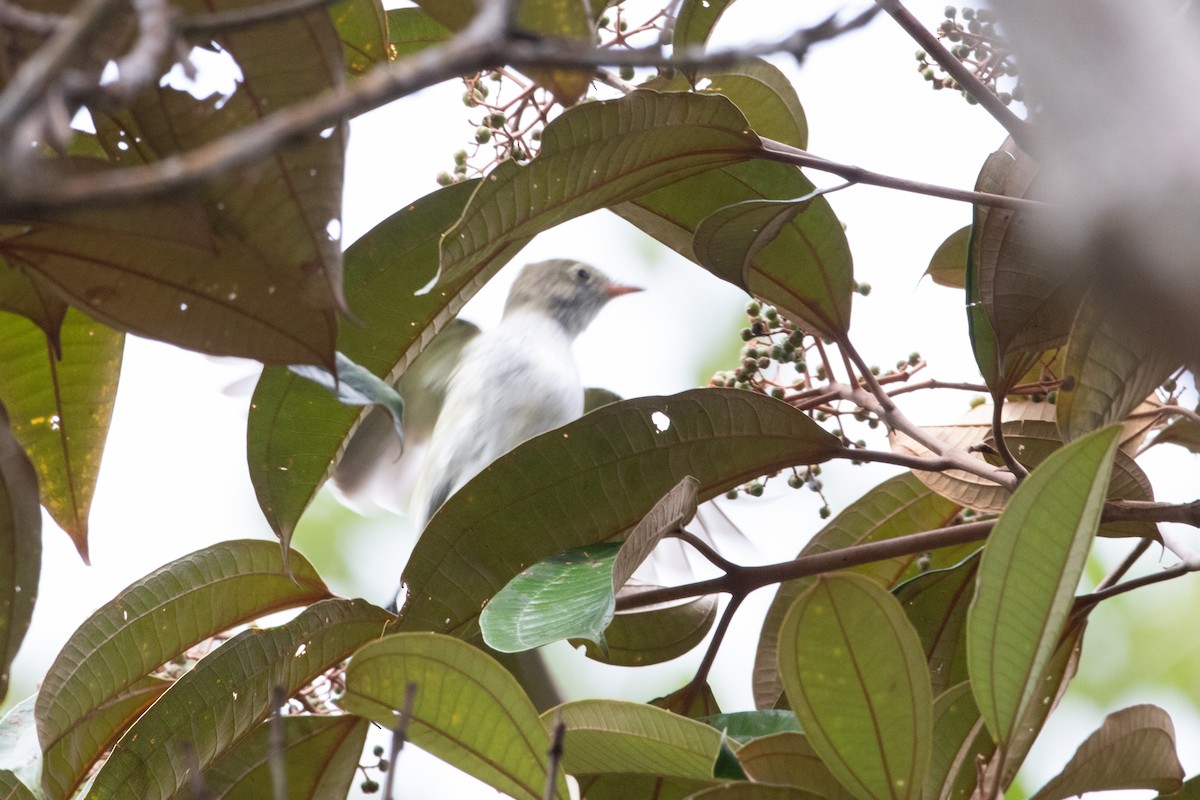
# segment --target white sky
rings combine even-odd
[[[14,668],[14,701],[28,692],[79,621],[129,583],[174,558],[223,539],[271,536],[253,496],[245,463],[245,401],[224,397],[220,389],[245,373],[244,368],[130,337],[119,398],[91,518],[91,568],[83,567],[66,537],[48,522],[41,592],[32,628]],[[583,383],[608,387],[624,396],[671,393],[695,386],[697,367],[713,347],[728,348],[739,327],[743,295],[658,245],[610,213],[599,212],[541,235],[469,305],[466,315],[485,326],[494,323],[517,265],[550,257],[574,257],[594,263],[616,278],[648,289],[611,305],[577,344]],[[792,76],[807,115],[813,153],[886,173],[957,187],[971,187],[982,161],[1005,137],[987,114],[947,91],[933,93],[915,72],[914,43],[883,14],[869,28],[815,49],[801,70],[789,58],[774,61]],[[927,375],[953,380],[977,379],[959,295],[919,279],[942,238],[971,220],[968,205],[870,187],[854,187],[828,198],[846,224],[858,279],[872,283],[870,298],[855,297],[853,340],[869,362],[888,365],[918,349],[933,365]],[[405,204],[435,189],[434,177],[474,132],[464,119],[460,83],[451,83],[368,114],[352,122],[343,226],[347,244]],[[1159,701],[1174,715],[1188,774],[1200,771],[1200,720],[1192,704],[1133,682],[1128,695],[1101,709],[1069,698],[1052,721],[1026,771],[1031,788],[1053,775],[1105,714],[1132,702]],[[789,558],[821,524],[814,495],[787,491],[780,480],[762,501],[743,499],[732,505],[766,558]],[[405,545],[400,522],[385,518],[363,527],[349,545],[362,570],[341,591],[383,602],[395,585]],[[719,28],[717,42],[732,44],[776,37],[795,25],[812,23],[840,7],[832,1],[793,3],[747,0],[734,5]],[[717,694],[726,710],[751,709],[748,663],[767,596],[745,606],[718,663]],[[597,670],[601,684],[623,698],[645,699],[672,689],[689,676],[702,650],[681,664],[643,670]],[[1152,459],[1151,476],[1162,499],[1193,499],[1197,463],[1188,455],[1160,453]],[[885,468],[828,468],[824,480],[836,512],[889,474]],[[400,763],[411,797],[450,794],[450,777],[406,751]],[[953,392],[946,398],[906,396],[906,410],[920,422],[948,422],[964,412],[969,395]],[[931,28],[939,22],[944,2],[913,0],[907,5]],[[564,652],[569,671],[578,673],[591,665]],[[822,186],[838,179],[809,173]],[[1084,669],[1092,662],[1085,644]]]

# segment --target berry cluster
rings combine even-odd
[[[372,770],[385,774],[391,766],[388,760],[384,757],[385,751],[382,746],[376,745],[373,749],[373,755],[377,759],[376,763],[364,765],[360,764],[359,768],[365,777],[360,784],[360,789],[363,794],[374,794],[380,790],[381,784],[367,771]]]
[[[936,31],[939,38],[949,42],[949,52],[966,66],[1005,104],[1024,101],[1024,90],[1019,82],[1017,66],[1004,38],[997,33],[994,16],[990,9],[965,7],[960,11],[953,6],[947,6],[944,10],[945,19],[940,23]],[[977,102],[924,51],[917,51],[918,70],[935,90],[948,89],[960,91],[970,105]]]
[[[469,178],[482,176],[500,162],[511,160],[522,163],[533,157],[540,147],[542,129],[561,108],[552,93],[521,74],[504,68],[465,76],[462,103],[472,111],[467,120],[474,130],[468,148],[455,153],[453,170],[439,173],[436,179],[439,185],[447,186]],[[659,36],[667,20],[666,9],[661,9],[644,22],[632,23],[622,5],[616,4],[596,20],[596,43],[603,49],[638,47],[637,37]],[[626,82],[634,81],[636,71],[631,67],[621,67],[619,77]],[[590,95],[580,102],[588,102],[597,99]]]

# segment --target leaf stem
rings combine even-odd
[[[1028,476],[1028,470],[1015,457],[1010,450],[1004,437],[1002,428],[1003,416],[1004,398],[1001,396],[994,399],[993,408],[992,431],[995,448],[1006,465],[1019,482]]]

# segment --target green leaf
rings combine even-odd
[[[672,39],[672,47],[676,50],[690,46],[703,46],[707,41],[717,21],[734,0],[682,0],[675,22]]]
[[[722,208],[703,220],[696,229],[693,247],[700,264],[722,275],[741,274],[749,292],[777,306],[785,315],[827,337],[838,339],[845,337],[850,325],[851,299],[855,286],[851,256],[842,226],[825,199],[812,189],[796,201],[749,200]]]
[[[1165,798],[1170,797],[1174,800],[1196,800],[1200,795],[1200,775],[1196,775],[1184,782],[1183,787],[1178,793],[1168,793],[1160,794],[1157,798]]]
[[[1052,454],[1022,482],[992,531],[979,568],[978,588],[967,621],[968,663],[974,695],[990,732],[1002,744],[1007,744],[1030,706],[1039,702],[1045,689],[1038,682],[1056,647],[1064,629],[1076,587],[1100,519],[1120,428],[1114,426],[1084,437]]]
[[[699,685],[689,682],[680,688],[666,695],[651,700],[649,704],[692,719],[699,719],[721,713],[721,710],[709,683],[705,681]]]
[[[389,21],[379,0],[343,0],[329,7],[329,14],[342,43],[343,59],[346,72],[350,77],[362,75],[378,64],[384,64],[390,60],[389,45]]]
[[[12,434],[27,453],[36,470],[42,503],[55,521],[69,535],[86,563],[87,557],[88,516],[115,399],[125,337],[73,310],[67,313],[60,332],[62,359],[56,358],[55,349],[44,333],[29,320],[0,313],[0,401],[6,408],[12,424]]]
[[[319,800],[323,798],[344,797],[356,774],[369,724],[367,720],[352,716],[305,716],[282,717],[282,754],[286,775],[289,800]],[[213,800],[272,798],[272,783],[268,763],[271,757],[271,720],[260,725],[236,746],[228,751],[203,773]]]
[[[288,571],[279,547],[274,542],[245,540],[222,543],[188,555],[133,583],[90,617],[70,637],[46,675],[37,702],[38,731],[47,759],[43,784],[50,796],[65,797],[80,784],[92,763],[102,755],[126,726],[163,690],[159,682],[144,677],[165,662],[215,634],[279,610],[315,602],[330,595],[311,565],[300,554],[292,553]]]
[[[577,0],[522,0],[517,5],[515,24],[517,29],[537,37],[562,38],[585,42],[594,41],[595,29],[590,6]],[[527,73],[541,86],[549,90],[556,101],[565,106],[571,106],[585,94],[593,78],[592,70],[544,69],[526,69]]]
[[[715,779],[708,780],[666,779],[647,774],[629,774],[607,773],[598,775],[576,775],[581,789],[581,795],[590,800],[683,800],[704,789],[712,786],[716,783]]]
[[[649,705],[611,700],[582,700],[565,704],[542,714],[542,721],[549,728],[559,719],[566,727],[563,760],[564,769],[571,775],[610,773],[648,774],[664,778],[712,779],[722,736],[718,731],[707,725]]]
[[[808,556],[875,541],[881,541],[947,525],[958,512],[959,507],[930,490],[910,473],[891,478],[875,487],[845,509],[814,536],[798,555]],[[803,578],[781,584],[765,616],[756,654],[753,678],[754,697],[758,709],[773,708],[783,692],[777,664],[777,651],[780,626],[791,605],[814,582],[814,578]],[[913,569],[917,556],[906,556],[854,567],[852,571],[871,577],[887,589],[895,586]],[[937,567],[950,566],[962,559],[937,551],[931,555],[931,565]]]
[[[442,270],[449,276],[461,270],[476,272],[486,269],[499,255],[524,244],[535,234],[592,210],[621,203],[691,175],[752,158],[761,152],[761,143],[735,105],[720,95],[660,94],[641,89],[621,99],[583,104],[564,113],[544,129],[540,155],[524,168],[511,161],[502,162],[480,184],[458,224],[442,238]]]
[[[951,288],[966,289],[966,272],[968,257],[968,248],[972,227],[968,224],[948,236],[937,249],[932,257],[925,274],[930,276],[935,283]]]
[[[1174,728],[1168,713],[1154,705],[1144,704],[1123,709],[1107,716],[1099,728],[1083,742],[1063,770],[1035,795],[1031,800],[1060,800],[1090,792],[1124,789],[1153,789],[1167,795],[1182,790],[1184,773],[1177,757]]]
[[[521,652],[567,638],[587,639],[605,649],[604,631],[615,611],[615,599],[612,587],[612,567],[621,546],[615,542],[575,548],[538,562],[517,575],[495,595],[479,616],[483,639],[493,650],[509,653]]]
[[[29,627],[39,584],[42,551],[41,524],[37,476],[31,463],[10,432],[8,415],[0,403],[0,703],[7,694],[9,683],[9,669],[19,650]]]
[[[36,796],[17,778],[15,774],[7,770],[0,769],[0,797],[3,800],[37,800]]]
[[[855,797],[841,785],[821,760],[803,734],[792,732],[784,732],[755,739],[745,744],[738,752],[738,757],[750,778],[756,782],[793,786],[828,800],[851,800]]]
[[[472,182],[442,188],[397,212],[354,243],[345,254],[345,286],[347,300],[362,325],[344,325],[338,332],[337,349],[378,376],[392,380],[408,368],[437,331],[462,307],[455,294],[465,286],[443,275],[442,292],[417,293],[437,275],[438,244],[441,233],[455,223],[474,187]],[[280,367],[265,368],[252,398],[247,430],[247,454],[251,477],[260,506],[276,534],[286,545],[300,517],[331,472],[348,436],[365,414],[362,409],[345,407],[320,388]]]
[[[1011,354],[1028,351],[1039,353],[1064,342],[1081,295],[1076,275],[1047,259],[1034,229],[1038,222],[1033,212],[977,205],[973,237],[970,242],[971,268],[978,278],[979,298],[995,333],[999,353],[1006,358]],[[1005,196],[1028,198],[1035,193],[1039,166],[1009,140],[985,161],[977,182],[992,186],[991,191]],[[1013,379],[1017,374],[1005,373]]]
[[[1067,344],[1062,383],[1057,395],[1057,420],[1062,439],[1070,440],[1111,423],[1121,421],[1175,370],[1178,364],[1160,344],[1117,326],[1102,310],[1096,291],[1086,297],[1073,322]]]
[[[694,518],[698,504],[699,482],[689,474],[663,496],[636,526],[621,547],[613,566],[611,587],[614,592],[619,592],[636,570],[651,554],[664,537],[674,532],[683,530],[684,526]]]
[[[668,397],[650,397],[618,402],[525,443],[500,459],[456,493],[430,521],[403,574],[408,593],[400,624],[406,630],[437,630],[467,638],[475,635],[480,607],[519,571],[551,554],[616,537],[637,523],[667,491],[687,474],[697,478],[701,501],[757,476],[788,465],[818,463],[841,452],[840,442],[807,416],[777,400],[734,390],[700,389]],[[588,507],[588,515],[579,515],[578,507]]]
[[[716,714],[701,720],[723,733],[729,738],[743,745],[752,739],[783,732],[800,732],[800,726],[795,714],[790,711],[773,709]]]
[[[59,329],[68,308],[66,303],[48,286],[7,263],[4,258],[0,256],[0,310],[20,315],[29,319],[43,331],[57,350]],[[0,223],[1,238],[5,239],[27,232],[29,226],[7,226]]]
[[[419,8],[388,9],[387,16],[388,41],[392,60],[400,59],[445,41],[452,35],[451,31],[431,17],[427,12]]]
[[[1016,255],[1005,250],[1002,258],[1000,250],[1010,227],[1019,229],[1024,237],[1025,220],[1008,211],[989,222],[994,211],[1002,211],[978,203],[975,207],[968,251],[965,287],[969,334],[977,364],[994,397],[1002,397],[1037,360],[1040,353],[1029,350],[1011,352],[995,327],[989,309],[984,301],[982,287],[987,273],[993,301],[997,298],[993,277],[997,269],[1008,268],[1012,262],[1017,262],[1012,268],[1019,271],[1029,265],[1020,261],[1027,253],[1018,246]],[[1022,190],[1028,187],[1029,169],[1015,169],[1017,147],[1009,139],[985,161],[975,185],[977,191],[1000,194],[1016,190],[1006,182],[1011,177],[1014,184]],[[1020,316],[1021,298],[1010,298],[1019,309],[1012,316]],[[1029,305],[1037,306],[1036,300]]]
[[[339,352],[336,356],[336,376],[324,368],[308,365],[294,365],[287,368],[294,374],[311,381],[331,392],[341,404],[352,406],[378,406],[387,412],[392,418],[396,435],[403,441],[403,425],[404,401],[393,387]]]
[[[201,769],[205,769],[255,730],[272,711],[272,694],[279,689],[289,698],[325,670],[345,659],[364,643],[381,637],[392,615],[361,600],[330,599],[317,602],[287,624],[266,630],[251,629],[237,635],[200,661],[129,728],[98,773],[88,795],[91,800],[136,796],[141,800],[173,797],[189,784],[188,764],[177,755],[184,742],[191,744]]]
[[[975,704],[969,683],[964,681],[955,685],[938,696],[934,702],[934,723],[931,763],[924,782],[924,797],[928,800],[957,800],[970,797],[976,786],[980,760],[985,763],[991,760],[995,746]]]
[[[346,692],[338,702],[344,709],[390,729],[396,724],[398,712],[405,707],[406,686],[415,683],[416,689],[407,740],[498,790],[514,797],[541,800],[548,766],[550,738],[530,701],[518,683],[499,663],[478,649],[459,640],[432,634],[418,633],[389,636],[356,652],[346,671]],[[560,775],[556,796],[567,797],[565,781]]]
[[[718,603],[715,596],[705,596],[689,601],[617,613],[604,631],[606,648],[602,651],[595,643],[572,639],[571,645],[577,647],[583,644],[587,658],[618,666],[644,666],[666,662],[689,652],[703,642],[718,617]]]
[[[932,733],[932,697],[929,675],[919,639],[896,599],[874,581],[853,573],[822,574],[795,602],[784,621],[779,643],[779,665],[789,700],[814,750],[837,779],[858,798],[919,798],[930,757]]]
[[[968,609],[973,593],[979,559],[977,553],[962,563],[949,569],[927,571],[896,587],[894,592],[919,635],[931,676],[931,684],[934,695],[939,695],[948,688],[967,679],[965,624]]]

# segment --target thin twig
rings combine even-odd
[[[714,632],[713,637],[692,681],[692,685],[698,689],[706,683],[717,653],[733,618],[747,594],[734,594],[730,599]],[[685,707],[691,704],[693,698],[688,698],[685,703]]]
[[[738,568],[738,565],[724,558],[705,542],[695,535],[683,530],[672,532],[671,536],[685,542],[694,548],[707,560],[715,566],[724,571]]]
[[[1161,571],[1136,578],[1076,598],[1076,607],[1092,606],[1101,601],[1135,589],[1176,578],[1194,571],[1187,564],[1181,563],[1172,566]]]
[[[28,9],[11,0],[0,0],[0,25],[7,27],[19,28],[38,35],[48,35],[53,33],[64,19],[57,15]]]
[[[871,185],[941,198],[1017,210],[1034,210],[1045,207],[1044,203],[1034,200],[940,186],[878,173],[855,166],[830,161],[789,145],[764,138],[763,143],[768,159],[835,174],[852,183]]]
[[[551,737],[551,743],[547,753],[548,757],[547,775],[543,795],[543,800],[555,800],[558,774],[563,756],[566,727],[561,718],[561,710],[556,710]]]
[[[894,397],[911,392],[930,389],[946,389],[979,392],[989,392],[987,385],[967,382],[950,382],[932,379],[917,383],[908,384],[888,392],[889,397]]]
[[[44,95],[49,85],[57,79],[67,62],[85,49],[85,42],[107,19],[117,4],[117,0],[84,0],[58,24],[50,37],[21,67],[0,95],[0,140],[6,139],[18,122],[29,113]],[[13,143],[5,141],[6,146]]]
[[[1106,590],[1117,583],[1149,548],[1153,541],[1148,537],[1140,540],[1133,550],[1097,585],[1096,591]]]
[[[416,682],[407,682],[405,693],[405,701],[393,730],[389,753],[389,761],[385,785],[384,800],[394,800],[394,784],[397,767],[397,759],[407,739],[407,729],[413,714],[417,686]]]
[[[160,68],[165,58],[174,49],[175,35],[172,22],[176,9],[166,0],[132,0],[132,6],[138,21],[138,36],[130,50],[117,60],[118,79],[111,84],[101,87],[103,91],[121,102],[128,102],[145,87],[155,82],[162,72]]]
[[[287,789],[287,768],[282,710],[287,701],[284,689],[277,685],[271,688],[272,713],[269,725],[267,755],[267,764],[272,786],[272,793],[274,800],[286,800],[288,796]]]
[[[885,10],[939,65],[1007,131],[1022,149],[1030,153],[1032,146],[1030,141],[1031,126],[1012,111],[969,69],[942,45],[938,38],[908,11],[899,0],[876,0],[877,4]]]

